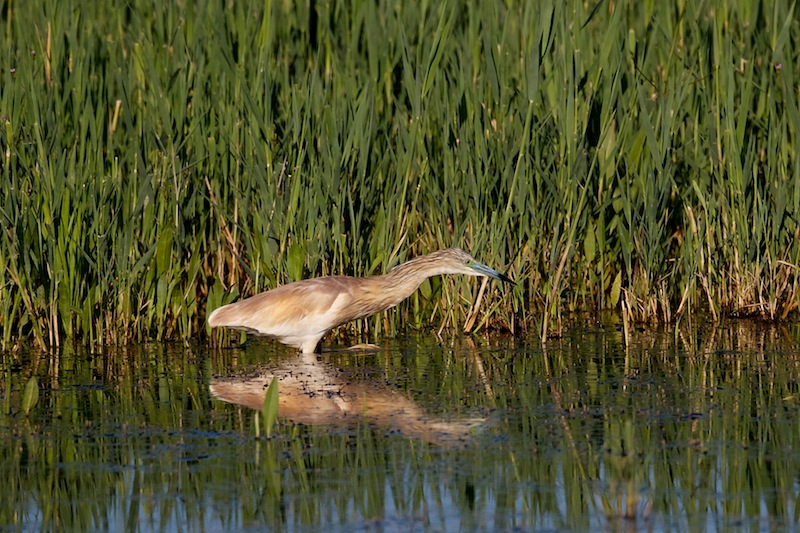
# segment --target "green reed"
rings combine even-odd
[[[335,3],[240,2],[161,5],[138,0],[125,5],[39,2],[9,3],[2,9],[0,124],[0,329],[3,348],[30,337],[46,348],[72,339],[94,346],[150,338],[189,338],[203,332],[208,310],[259,290],[304,277],[335,273],[366,275],[384,272],[405,259],[449,245],[461,246],[520,281],[516,290],[491,288],[476,326],[557,334],[564,312],[615,308],[632,320],[671,321],[692,310],[783,319],[799,307],[800,171],[794,163],[800,120],[794,77],[800,31],[790,1],[661,4],[657,2],[445,2],[412,6],[390,1]],[[477,295],[479,285],[458,279],[431,282],[395,312],[356,324],[356,330],[372,336],[410,326],[460,327]]]

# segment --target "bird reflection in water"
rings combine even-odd
[[[366,423],[398,432],[407,437],[416,438],[442,446],[460,446],[468,443],[471,436],[480,431],[486,422],[485,418],[471,418],[447,420],[426,415],[418,405],[402,393],[387,386],[383,382],[362,378],[352,379],[331,365],[319,360],[312,354],[300,354],[276,367],[243,376],[234,376],[212,380],[210,390],[213,396],[225,402],[242,405],[258,411],[262,408],[267,388],[273,377],[278,377],[279,403],[278,416],[299,424],[351,427]]]

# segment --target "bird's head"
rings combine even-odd
[[[458,248],[449,248],[432,254],[428,257],[438,256],[434,259],[440,261],[443,268],[448,268],[444,273],[453,274],[462,274],[474,276],[485,276],[515,285],[511,279],[488,266],[479,262],[466,252]]]

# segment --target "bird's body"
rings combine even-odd
[[[361,278],[346,276],[330,276],[298,281],[253,296],[244,300],[218,308],[207,319],[211,327],[227,327],[274,338],[284,344],[298,348],[304,353],[313,353],[322,337],[334,328],[351,321],[367,317],[393,307],[411,295],[425,279],[437,275],[458,273],[477,276],[488,276],[508,282],[508,278],[477,261],[464,251],[452,248],[415,258],[393,269],[388,274]]]

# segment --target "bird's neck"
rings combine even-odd
[[[360,310],[357,317],[348,317],[350,319],[367,317],[395,306],[407,298],[418,289],[424,280],[432,276],[446,273],[435,265],[430,265],[430,260],[423,256],[419,260],[415,259],[396,267],[385,275],[373,276],[365,278],[355,278],[359,289],[353,293],[353,307]]]
[[[395,268],[384,275],[373,278],[379,280],[381,285],[395,305],[404,300],[414,293],[425,280],[432,276],[438,275],[438,272],[432,272],[430,269],[422,270],[418,268],[411,262],[407,262]]]

